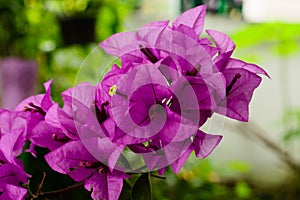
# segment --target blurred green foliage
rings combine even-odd
[[[285,129],[282,137],[284,142],[290,142],[295,139],[299,139],[300,133],[300,113],[299,109],[291,108],[289,106],[289,92],[287,92],[289,85],[288,81],[289,81],[288,67],[288,63],[286,59],[288,56],[292,56],[299,52],[300,48],[300,24],[290,24],[277,22],[275,23],[252,24],[248,24],[244,27],[232,34],[232,38],[235,42],[240,50],[262,45],[269,48],[270,52],[275,54],[280,62],[281,66],[280,67],[281,85],[285,85],[281,89],[282,95],[285,95],[282,100],[287,105],[283,105],[284,113],[283,117],[282,117]]]
[[[248,173],[249,166],[245,163],[238,161],[222,166],[213,166],[209,159],[198,159],[191,156],[180,172],[176,175],[168,169],[166,175],[166,180],[152,178],[153,184],[153,193],[154,199],[161,199],[165,200],[169,199],[176,200],[186,199],[193,200],[208,200],[231,199],[250,199],[252,192],[251,186],[243,179],[243,175]],[[220,174],[234,174],[233,179],[226,178]]]
[[[53,40],[57,40],[57,27],[53,22],[53,17],[43,9],[42,4],[38,3],[38,1],[32,1],[16,0],[12,1],[0,0],[0,56],[19,56],[27,58],[36,58],[37,54],[39,50],[39,45],[45,40],[50,38]]]
[[[248,172],[242,173],[246,176],[240,176],[241,172],[231,169],[232,164],[220,166],[213,166],[211,162],[207,159],[200,159],[197,161],[187,162],[179,174],[175,175],[171,170],[167,170],[166,176],[166,180],[158,179],[152,177],[153,196],[153,200],[180,200],[184,199],[195,200],[222,200],[226,199],[235,200],[295,200],[300,195],[299,190],[299,179],[293,178],[290,179],[285,183],[278,185],[261,184],[248,179],[249,175]],[[231,171],[232,178],[223,176],[223,171]],[[247,163],[240,163],[237,165],[242,166],[243,171]]]
[[[105,67],[108,63],[103,62],[100,60],[106,60],[105,55],[102,51],[99,55],[94,55],[92,61],[88,56],[97,48],[97,44],[99,42],[107,38],[111,35],[115,33],[123,30],[122,23],[133,10],[137,0],[91,0],[89,1],[85,1],[87,4],[86,10],[79,10],[79,3],[72,7],[63,9],[60,14],[54,12],[57,16],[61,16],[88,15],[94,14],[96,18],[96,23],[95,34],[97,43],[86,44],[87,45],[78,45],[64,46],[61,41],[56,41],[55,48],[49,52],[45,52],[40,56],[42,64],[45,66],[41,72],[41,83],[54,77],[54,85],[55,91],[53,92],[55,100],[59,100],[61,91],[74,85],[76,81],[76,76],[79,72],[80,68],[86,59],[89,63],[89,75],[94,77],[90,77],[90,81],[95,80],[99,80],[101,79],[94,76],[99,76],[98,69]],[[62,1],[64,6],[73,4],[69,2],[78,2],[80,1],[68,0]],[[94,12],[96,8],[97,12]],[[52,0],[48,2],[53,2]]]
[[[283,123],[287,124],[288,129],[286,130],[285,131],[282,138],[284,142],[290,142],[294,140],[299,140],[300,138],[300,110],[298,109],[294,109],[286,112],[283,117]]]
[[[39,81],[40,91],[43,91],[42,83],[50,79],[54,79],[54,99],[59,99],[60,92],[69,87],[73,86],[75,78],[81,64],[92,49],[96,47],[97,43],[105,39],[115,33],[123,30],[122,24],[126,18],[136,7],[139,0],[63,0],[59,1],[55,0],[13,0],[15,1],[0,0],[0,57],[16,56],[38,60],[39,66]],[[92,43],[84,45],[77,45],[65,46],[63,40],[58,20],[61,17],[73,17],[83,16],[92,16],[96,18],[95,39],[96,43]],[[98,67],[97,63],[93,63]]]
[[[295,24],[277,23],[273,23],[253,24],[248,24],[244,27],[231,35],[234,42],[237,44],[238,48],[244,48],[256,46],[262,44],[270,44],[270,50],[280,56],[286,56],[291,55],[295,53],[300,50],[300,24]]]
[[[46,9],[58,16],[66,16],[85,15],[96,15],[100,6],[102,6],[104,2],[103,0],[62,0],[58,1],[56,0],[45,0],[45,5]]]

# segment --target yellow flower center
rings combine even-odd
[[[118,85],[114,85],[110,87],[109,91],[109,95],[113,96],[116,92],[117,86]]]

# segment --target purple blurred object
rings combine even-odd
[[[34,91],[37,75],[37,65],[36,61],[29,60],[25,60],[21,58],[15,57],[8,57],[0,60],[1,74],[1,93],[2,107],[8,109],[13,109],[17,106],[20,101],[34,93]]]

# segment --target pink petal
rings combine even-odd
[[[166,21],[159,21],[151,22],[143,26],[143,28],[152,27],[164,27],[168,26],[169,22],[169,20],[164,20]]]
[[[195,150],[196,157],[200,158],[204,158],[211,154],[212,152],[217,146],[220,142],[223,136],[219,135],[215,135],[207,134],[201,131],[198,131],[198,132],[194,139],[193,146],[194,152]]]
[[[180,15],[173,23],[173,27],[176,29],[178,27],[182,24],[192,28],[197,33],[195,34],[200,35],[202,32],[204,26],[204,22],[206,13],[206,7],[204,4],[203,6],[199,6],[189,10]]]
[[[229,57],[231,55],[235,48],[235,44],[234,43],[229,36],[224,33],[218,31],[212,30],[206,30],[206,31],[210,37],[211,36],[215,42],[218,48],[220,48],[220,54],[229,53]]]
[[[1,190],[0,200],[10,200],[8,199],[15,200],[24,200],[27,193],[27,189],[20,187],[8,184],[2,183],[0,183],[0,192]]]
[[[44,96],[41,102],[41,107],[45,110],[47,111],[53,104],[53,102],[50,94],[51,90],[52,80],[47,81],[49,82],[44,83],[44,85],[45,91],[46,91]]]
[[[179,173],[179,172],[189,157],[193,149],[192,148],[188,148],[177,160],[170,165],[172,169],[175,174]]]
[[[244,69],[256,74],[261,74],[266,76],[270,78],[270,77],[267,72],[260,67],[254,64],[247,63],[241,60],[235,59],[230,58],[226,66],[226,69],[233,68],[237,68]]]
[[[72,141],[67,143],[59,148],[45,155],[45,159],[49,165],[53,170],[63,174],[69,174],[74,180],[79,181],[80,181],[89,176],[94,170],[92,169],[86,169],[80,166],[81,161],[98,161],[93,157],[92,157],[80,141]]]
[[[254,91],[260,84],[262,79],[257,75],[249,71],[244,69],[234,68],[230,68],[223,71],[227,83],[227,87],[231,83],[233,79],[236,74],[240,74],[241,76],[236,82],[233,86],[228,94],[226,99],[219,103],[219,107],[216,112],[217,112],[231,118],[236,119],[240,121],[248,121],[249,109],[249,104],[252,98]]]
[[[128,177],[126,175],[120,172],[116,173],[112,173],[107,171],[103,173],[96,173],[87,180],[86,179],[84,187],[89,191],[92,191],[91,197],[94,199],[113,200],[118,200],[122,190],[123,184],[123,179]]]
[[[136,33],[132,32],[122,32],[113,35],[99,44],[99,46],[105,50],[106,52],[107,53],[115,56],[119,56],[125,53],[124,50],[127,46],[131,45],[136,39]]]

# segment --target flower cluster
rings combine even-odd
[[[0,132],[0,199],[12,199],[21,200],[25,198],[27,190],[21,186],[27,183],[27,180],[30,176],[25,173],[23,167],[22,161],[16,158],[22,153],[23,147],[25,143],[26,138],[26,118],[23,113],[17,112],[12,112],[4,109],[0,109],[0,125],[1,123]]]
[[[257,74],[269,75],[257,65],[230,58],[236,46],[226,34],[208,29],[207,33],[213,41],[200,36],[203,30],[206,6],[199,6],[180,15],[170,26],[168,21],[152,22],[134,32],[117,33],[99,44],[107,53],[120,58],[121,66],[114,64],[100,83],[94,86],[87,83],[83,83],[62,92],[63,108],[50,97],[51,81],[45,83],[45,93],[27,98],[17,106],[14,112],[1,110],[0,155],[0,198],[23,199],[27,191],[18,184],[26,183],[29,176],[22,170],[22,163],[15,158],[21,153],[26,140],[32,142],[29,151],[35,156],[35,145],[49,149],[49,153],[45,155],[45,160],[53,170],[68,175],[76,181],[83,181],[86,189],[92,192],[92,199],[118,199],[123,187],[123,179],[129,178],[131,173],[140,173],[157,170],[159,174],[164,174],[168,166],[177,174],[192,152],[199,158],[204,158],[212,152],[222,139],[221,135],[208,134],[201,131],[201,127],[215,112],[237,120],[248,121],[248,106],[254,91],[262,80]]]

